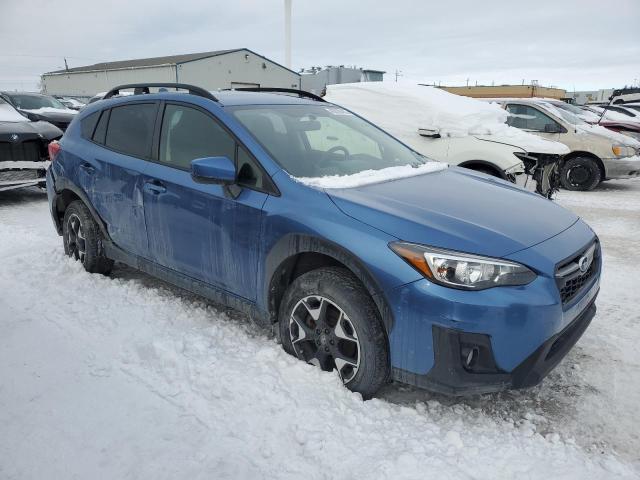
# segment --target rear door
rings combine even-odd
[[[249,300],[256,299],[256,275],[262,224],[262,208],[268,196],[264,185],[266,175],[252,156],[210,113],[195,106],[176,102],[163,104],[155,164],[150,164],[144,179],[144,205],[151,259],[176,271],[217,286]],[[226,156],[236,162],[240,187],[232,192],[225,186],[197,183],[191,178],[190,165],[192,160],[212,156]]]
[[[148,255],[146,225],[145,227],[142,193],[142,173],[151,155],[152,141],[158,106],[157,102],[129,103],[104,110],[90,136],[92,145],[87,151],[89,153],[79,167],[79,175],[85,178],[86,191],[94,207],[106,224],[109,233],[114,243],[127,252],[144,256]]]

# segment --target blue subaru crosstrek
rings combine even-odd
[[[181,83],[119,86],[77,115],[59,143],[50,145],[52,162],[46,180],[52,218],[68,255],[80,261],[88,272],[109,274],[115,260],[245,313],[274,328],[286,352],[328,371],[336,371],[347,387],[368,398],[390,379],[457,396],[537,385],[576,343],[593,318],[601,268],[599,238],[579,217],[544,198],[491,176],[432,162],[357,115],[307,92],[272,89],[211,92]],[[170,87],[176,90],[149,94],[149,87]],[[122,89],[135,87],[135,95],[117,96]]]

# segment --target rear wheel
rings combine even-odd
[[[568,190],[577,191],[588,191],[594,189],[601,181],[601,171],[595,159],[588,157],[576,157],[565,161],[561,170],[561,182],[563,187]]]
[[[347,388],[369,398],[387,381],[389,373],[389,356],[386,336],[376,305],[357,279],[348,271],[342,268],[330,267],[312,271],[298,277],[289,287],[282,301],[279,316],[279,327],[283,348],[289,353],[326,371],[336,371]]]
[[[76,200],[69,205],[65,211],[63,222],[63,242],[65,253],[72,258],[81,262],[86,270],[91,273],[97,273],[106,274],[110,273],[114,262],[105,255],[101,240],[101,236],[99,228],[85,204],[83,202]]]

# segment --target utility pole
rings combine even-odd
[[[285,8],[285,66],[291,70],[292,53],[291,55],[291,22],[292,0],[284,0]]]
[[[403,76],[403,74],[401,70],[396,69],[395,72],[395,82],[397,83],[399,77]]]
[[[68,59],[64,58],[65,70],[68,71],[69,69],[68,65],[67,60]]]

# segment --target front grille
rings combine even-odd
[[[18,143],[12,142],[0,142],[0,161],[38,161],[42,160],[41,155],[41,142],[37,140],[30,140]]]
[[[563,305],[569,303],[595,275],[599,268],[600,254],[599,243],[596,241],[567,261],[558,266],[556,270],[556,280],[560,293],[561,300]],[[580,259],[586,256],[591,258],[590,264],[587,270],[583,273],[580,269]]]

